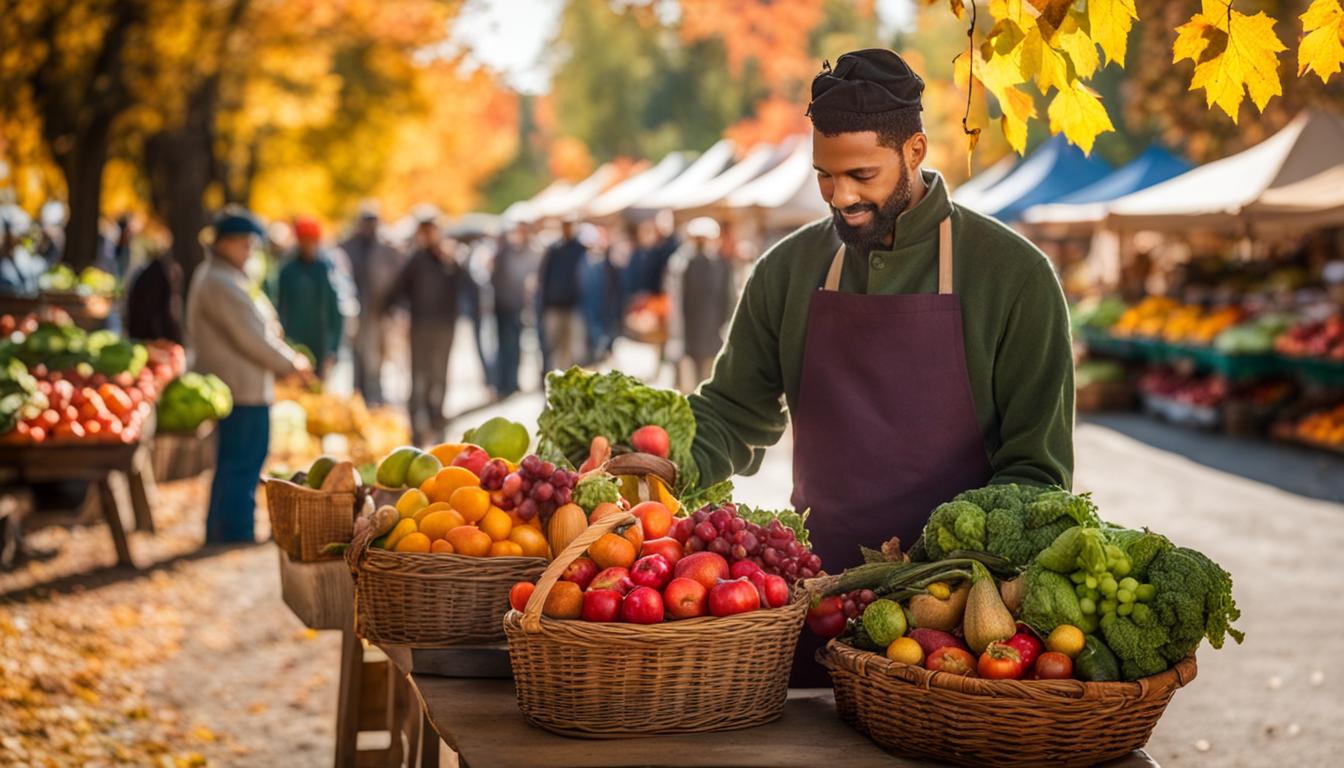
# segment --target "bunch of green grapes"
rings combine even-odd
[[[1095,632],[1098,625],[1107,623],[1108,617],[1136,615],[1138,619],[1151,609],[1146,605],[1154,598],[1155,588],[1150,584],[1144,584],[1129,575],[1132,565],[1128,556],[1118,546],[1107,544],[1104,548],[1102,557],[1080,555],[1077,562],[1078,570],[1070,574],[1086,626],[1080,627],[1085,633]]]

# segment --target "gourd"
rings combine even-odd
[[[982,564],[975,562],[972,566],[972,585],[968,595],[963,625],[965,640],[972,650],[978,654],[983,652],[991,643],[1005,641],[1012,637],[1016,631],[1015,621],[1001,598],[993,578]]]
[[[561,506],[555,510],[548,524],[547,533],[552,553],[557,556],[576,538],[588,527],[588,519],[583,509],[576,504],[570,503]]]
[[[919,594],[910,598],[908,604],[912,626],[949,632],[962,623],[971,586],[968,582],[964,582],[945,599],[941,599],[930,593]]]

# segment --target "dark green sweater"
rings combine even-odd
[[[1034,245],[998,221],[951,203],[944,180],[935,172],[925,171],[927,195],[898,219],[892,251],[873,251],[867,258],[847,249],[840,287],[843,292],[889,294],[936,292],[938,224],[950,210],[953,227],[954,290],[960,297],[967,364],[978,419],[995,481],[1072,486],[1074,393],[1069,315],[1059,282],[1049,261]],[[830,217],[799,229],[771,248],[755,265],[733,317],[728,338],[715,363],[712,376],[689,399],[697,423],[693,451],[704,484],[755,471],[766,447],[776,443],[787,425],[787,408],[796,408],[811,295],[821,285],[840,242]]]

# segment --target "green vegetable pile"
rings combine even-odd
[[[171,382],[164,390],[157,406],[157,425],[159,430],[166,432],[187,432],[195,430],[202,422],[226,418],[231,412],[233,404],[231,393],[226,384],[212,373],[204,375],[189,371]]]
[[[21,419],[34,416],[47,406],[46,398],[40,392],[35,378],[30,375],[25,365],[18,359],[0,354],[5,360],[0,365],[0,435],[11,431]]]
[[[567,371],[553,371],[546,376],[546,405],[538,419],[539,453],[545,456],[563,457],[573,466],[580,466],[587,456],[593,437],[601,435],[616,443],[627,443],[635,430],[646,425],[658,425],[667,431],[670,441],[670,458],[678,467],[678,487],[673,491],[680,493],[698,485],[698,469],[690,453],[695,429],[694,418],[685,397],[674,391],[649,387],[633,377],[619,372],[592,373],[574,366]]]
[[[1100,528],[1070,528],[1037,557],[1024,574],[1026,584],[1021,620],[1043,635],[1062,624],[1072,624],[1095,638],[1097,632],[1118,661],[1122,677],[1132,680],[1162,672],[1194,651],[1206,637],[1213,648],[1221,648],[1229,635],[1239,644],[1245,635],[1230,626],[1240,615],[1232,596],[1230,575],[1206,556],[1194,550],[1176,547],[1166,538],[1156,533],[1107,526]]]
[[[111,295],[117,291],[117,281],[115,276],[94,267],[86,267],[77,275],[68,265],[58,264],[39,276],[39,288],[43,291],[79,292],[106,295]]]
[[[943,559],[953,552],[987,552],[1004,558],[1018,565],[1026,565],[1066,530],[1075,526],[1098,527],[1101,522],[1088,495],[1076,495],[1063,490],[1004,484],[970,490],[937,507],[930,516],[923,533],[924,546],[931,559]]]
[[[590,515],[597,506],[604,503],[618,503],[621,498],[619,485],[615,478],[609,474],[598,472],[583,477],[574,487],[572,501]]]
[[[1094,384],[1123,382],[1126,377],[1124,366],[1117,361],[1109,360],[1086,360],[1077,364],[1075,368],[1075,387],[1080,390]]]
[[[800,513],[792,509],[772,510],[754,508],[741,504],[736,504],[736,509],[739,517],[763,527],[767,526],[771,520],[778,519],[783,526],[792,530],[797,540],[805,547],[810,547],[809,533],[806,527],[806,522],[811,510],[805,510]]]
[[[137,377],[148,360],[148,351],[144,346],[124,339],[110,331],[102,330],[89,333],[75,326],[43,323],[15,347],[14,354],[28,366],[41,364],[54,371],[62,371],[74,369],[81,365],[89,365],[95,372],[110,376],[127,373],[133,377]]]
[[[1293,314],[1279,313],[1267,313],[1224,331],[1215,338],[1213,345],[1218,352],[1231,355],[1244,354],[1264,354],[1272,351],[1275,339],[1296,324],[1297,319]]]
[[[1085,298],[1071,307],[1071,325],[1075,333],[1084,328],[1099,330],[1104,330],[1109,328],[1117,322],[1127,309],[1125,302],[1119,298],[1114,296]]]

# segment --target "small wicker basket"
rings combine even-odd
[[[809,595],[801,588],[788,606],[723,617],[704,617],[650,625],[543,619],[541,606],[567,566],[603,534],[636,518],[628,515],[609,515],[590,526],[550,563],[523,612],[509,611],[504,620],[520,709],[531,723],[558,734],[584,738],[623,738],[663,733],[720,731],[756,726],[779,718],[785,705],[790,670]]]
[[[333,558],[322,551],[329,543],[350,541],[353,534],[353,521],[356,511],[357,495],[349,492],[323,492],[280,479],[267,478],[264,484],[273,537],[278,546],[299,562],[311,562]]]
[[[989,680],[930,671],[922,667],[893,662],[880,654],[859,650],[834,640],[817,652],[818,661],[829,670],[834,682],[836,705],[841,717],[884,748],[902,755],[935,758],[942,762],[971,766],[1086,766],[1122,757],[1144,746],[1175,691],[1196,677],[1196,662],[1192,655],[1164,673],[1131,682],[1090,683],[1074,680]]]
[[[346,560],[355,576],[356,634],[372,642],[407,646],[413,648],[435,648],[458,645],[501,642],[504,638],[501,620],[508,607],[508,592],[515,582],[535,580],[547,567],[544,557],[475,557],[453,554],[395,552],[370,548],[371,532],[365,531],[346,550]]]

